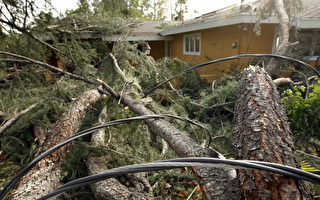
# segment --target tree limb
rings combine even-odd
[[[53,46],[37,38],[29,32],[23,28],[20,27],[14,23],[9,21],[9,20],[7,21],[0,18],[0,22],[1,22],[8,25],[9,26],[10,26],[22,33],[28,36],[32,39],[38,42],[44,46],[49,48],[50,49],[51,49],[64,55],[66,55],[66,53],[65,53]]]
[[[109,53],[109,55],[111,58],[113,62],[115,71],[120,75],[125,82],[131,83],[132,81],[133,80],[129,80],[124,73],[120,68],[118,64],[117,60],[112,53]]]
[[[280,42],[276,49],[274,53],[278,55],[285,55],[287,52],[290,45],[289,38],[289,28],[290,26],[289,21],[290,23],[289,17],[285,9],[284,3],[283,0],[270,0],[274,2],[274,6],[276,10],[277,16],[278,14],[279,24],[279,36]],[[277,63],[275,59],[271,59],[269,63],[267,64],[266,69],[269,74],[273,74],[276,69],[276,65]]]
[[[92,184],[91,187],[94,193],[96,199],[100,200],[109,199],[138,199],[143,200],[141,199],[146,199],[146,200],[151,198],[150,192],[148,193],[143,192],[145,188],[141,190],[134,192],[130,191],[127,187],[123,185],[115,178],[111,178],[109,179]],[[88,169],[90,175],[99,173],[108,169],[106,164],[107,162],[103,156],[100,156],[94,153],[90,153],[87,158],[87,162],[86,162]],[[92,144],[97,147],[105,147],[105,129],[99,129],[98,131],[92,134],[91,141]],[[101,111],[98,119],[99,125],[107,121],[107,105]],[[133,178],[139,175],[138,174],[134,174]]]
[[[18,119],[23,115],[27,113],[39,104],[37,103],[35,104],[33,104],[13,117],[3,124],[0,128],[0,135],[3,132],[8,128]]]
[[[51,70],[65,75],[69,77],[74,79],[83,81],[90,84],[97,86],[99,85],[98,83],[92,80],[90,80],[81,76],[65,71],[49,64],[45,63],[20,55],[15,54],[13,53],[2,51],[0,51],[0,54],[17,58],[25,60],[30,62],[41,66]]]
[[[15,63],[22,63],[27,64],[32,62],[24,60],[12,59],[0,59],[0,62],[4,62]]]
[[[21,181],[17,189],[13,194],[12,199],[17,200],[26,199],[36,199],[50,192],[56,188],[60,185],[60,181],[63,176],[60,166],[63,161],[67,151],[71,145],[66,145],[43,160],[38,163]],[[40,147],[39,153],[43,152],[48,149],[59,143],[65,139],[71,136],[78,131],[81,125],[86,113],[91,107],[101,97],[100,93],[96,90],[90,90],[80,95],[76,100],[74,100],[67,110],[63,113],[61,118],[55,123],[46,140],[41,148]]]

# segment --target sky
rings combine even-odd
[[[198,16],[202,14],[216,10],[233,4],[240,3],[241,0],[188,0],[188,12],[185,16],[185,19],[190,19]],[[77,7],[77,4],[78,0],[63,0],[65,1],[57,0],[51,0],[53,5],[59,12],[63,12],[67,9],[72,9]],[[174,12],[174,4],[177,0],[168,0],[169,4],[172,3],[172,9]],[[170,16],[170,8],[171,6],[169,5],[169,11],[168,16]]]

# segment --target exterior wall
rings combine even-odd
[[[165,41],[149,41],[148,43],[151,48],[150,52],[150,56],[151,56],[156,60],[157,60],[164,57],[165,55]]]
[[[307,63],[313,66],[317,69],[320,70],[320,61],[317,62],[316,60],[311,60],[313,61],[307,61]]]
[[[261,27],[261,34],[259,35],[256,34],[253,29],[254,28],[254,24],[243,24],[239,25],[239,29],[241,29],[241,37],[239,50],[239,54],[247,54],[268,53],[272,53],[273,49],[273,45],[275,41],[275,36],[277,28],[277,25],[273,24],[262,24]],[[239,69],[243,69],[246,68],[252,59],[241,59],[241,61],[239,61],[239,66],[238,64]],[[253,62],[254,64],[258,62]]]
[[[273,44],[275,25],[265,24],[261,25],[261,35],[258,36],[252,31],[254,24],[240,24],[236,25],[232,25],[197,31],[180,34],[175,35],[172,44],[172,56],[182,60],[191,62],[194,65],[209,61],[215,59],[246,53],[271,53]],[[235,60],[223,62],[211,65],[198,69],[201,78],[209,82],[218,79],[233,68],[242,68],[248,66],[248,59],[246,60]],[[191,34],[194,33],[200,33],[201,35],[200,55],[185,55],[183,52],[183,36],[187,34]],[[237,46],[231,46],[235,44]]]

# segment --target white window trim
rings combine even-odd
[[[183,40],[183,53],[186,55],[200,55],[201,53],[201,33],[193,33],[195,34],[190,34],[184,35]],[[186,51],[186,47],[185,40],[186,42],[186,37],[191,37],[193,36],[197,37],[198,36],[200,37],[199,42],[199,52],[193,51],[194,52],[188,51]],[[190,44],[189,47],[190,49]],[[195,44],[194,47],[195,49]]]
[[[317,57],[320,57],[320,56],[307,56],[303,57],[304,60],[311,61],[315,61],[319,58]]]

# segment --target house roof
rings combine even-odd
[[[172,26],[160,32],[161,36],[167,36],[187,32],[200,30],[230,25],[236,24],[247,23],[256,23],[258,18],[256,14],[256,8],[260,5],[260,1],[256,1],[241,5],[236,4],[214,11],[204,14],[194,19],[183,22],[175,26]],[[293,25],[297,27],[302,29],[313,28],[320,28],[320,5],[319,0],[302,0],[303,7],[301,12],[296,15],[293,21]],[[261,23],[276,24],[278,23],[278,18],[273,14],[272,16],[268,18],[261,21]]]
[[[161,21],[144,21],[139,23],[134,27],[133,27],[127,35],[104,36],[102,36],[102,40],[105,41],[116,41],[121,40],[134,41],[138,41],[142,40],[147,41],[166,40],[170,40],[173,39],[169,36],[170,37],[164,37],[159,34],[159,32],[163,30],[163,27],[169,22]]]
[[[303,0],[303,7],[302,16],[306,18],[315,18],[320,19],[320,4],[319,0]]]

